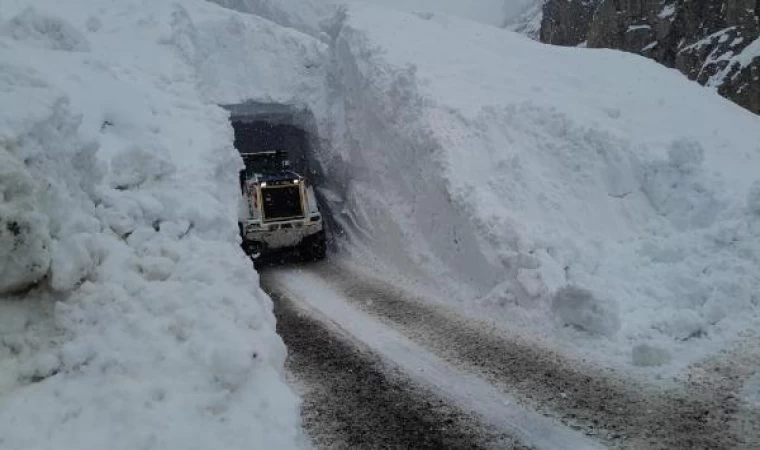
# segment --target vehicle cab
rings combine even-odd
[[[305,259],[322,259],[325,255],[325,240],[322,220],[313,187],[306,178],[290,170],[290,164],[284,151],[269,151],[257,153],[241,153],[246,166],[240,175],[242,195],[244,204],[239,222],[244,248],[255,260],[264,254],[280,250],[297,248]]]

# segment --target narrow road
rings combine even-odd
[[[415,384],[394,368],[384,364],[371,351],[346,339],[294,305],[292,300],[279,294],[273,294],[278,325],[277,330],[290,349],[286,367],[302,387],[303,406],[302,417],[306,430],[318,448],[427,448],[431,449],[454,448],[525,448],[518,445],[510,438],[484,429],[475,418],[448,404],[434,393]]]
[[[262,285],[275,301],[279,330],[290,350],[288,369],[304,387],[303,417],[307,428],[318,447],[407,448],[620,448],[645,449],[696,448],[751,448],[759,442],[736,430],[737,397],[725,390],[693,385],[666,388],[637,384],[606,371],[574,361],[520,339],[506,336],[442,307],[430,305],[382,281],[363,276],[333,264],[325,263],[299,268],[275,268],[262,272]]]

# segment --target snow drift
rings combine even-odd
[[[669,70],[636,56],[609,51],[592,51],[545,46],[518,35],[445,16],[407,15],[370,6],[351,6],[330,27],[332,62],[329,81],[331,150],[325,161],[333,207],[352,239],[401,272],[447,288],[443,297],[464,300],[463,307],[486,306],[512,325],[522,324],[536,334],[545,334],[627,365],[633,362],[632,348],[642,344],[683,353],[685,360],[721,346],[742,329],[757,323],[760,254],[756,188],[760,174],[760,121],[748,113]]]
[[[228,115],[206,95],[204,86],[226,87],[215,84],[213,71],[200,62],[227,43],[266,56],[266,46],[289,41],[293,48],[269,48],[272,60],[280,50],[291,52],[291,59],[277,58],[283,74],[296,65],[303,67],[295,32],[254,16],[244,15],[204,2],[84,1],[71,2],[39,1],[4,1],[0,25],[0,199],[0,447],[10,449],[77,448],[81,449],[124,448],[290,448],[298,445],[299,401],[281,379],[286,347],[275,333],[271,301],[258,287],[251,263],[239,249],[236,221],[238,188],[237,172],[243,164],[233,147]],[[274,72],[259,71],[260,79],[246,79],[261,92],[298,92]]]

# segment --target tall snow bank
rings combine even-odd
[[[688,357],[718,347],[744,327],[757,325],[760,284],[760,229],[755,212],[756,183],[760,175],[760,122],[752,115],[666,69],[633,55],[543,46],[512,33],[451,18],[432,16],[424,18],[366,6],[351,6],[332,28],[334,65],[330,80],[333,152],[324,160],[331,169],[333,211],[344,211],[339,218],[354,240],[410,276],[425,277],[440,286],[469,286],[471,291],[454,295],[502,312],[505,320],[589,351],[597,349],[630,365],[632,347],[643,343],[677,349]]]
[[[316,37],[321,34],[320,22],[329,16],[333,11],[332,1],[292,0],[208,0],[223,7],[264,18],[281,26],[291,28]]]
[[[243,164],[232,146],[232,131],[225,112],[202,98],[198,81],[203,77],[179,50],[184,41],[175,24],[192,22],[190,11],[211,9],[231,23],[240,14],[198,1],[184,2],[182,8],[163,2],[81,0],[74,2],[4,0],[0,33],[0,207],[0,448],[157,449],[295,447],[298,430],[298,400],[281,379],[286,348],[275,332],[271,301],[259,288],[251,263],[239,249],[236,222],[237,172]]]
[[[209,4],[202,8],[188,9],[177,7],[172,23],[172,42],[185,62],[198,74],[197,85],[204,100],[216,104],[227,105],[247,103],[274,104],[311,109],[324,116],[325,59],[327,54],[327,45],[311,35],[292,29],[286,29],[279,25],[256,15],[234,14]]]

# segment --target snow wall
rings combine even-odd
[[[638,57],[618,52],[550,47],[509,32],[445,16],[400,13],[357,4],[324,28],[331,37],[328,85],[330,146],[325,165],[335,210],[352,240],[400,272],[442,288],[441,298],[466,308],[483,307],[506,323],[626,365],[632,364],[632,349],[647,345],[688,360],[721,347],[745,328],[757,325],[760,281],[760,229],[757,206],[760,175],[760,121],[756,117],[688,81],[679,74]]]
[[[282,380],[286,348],[276,333],[271,301],[259,288],[251,262],[241,253],[237,231],[238,171],[243,165],[234,148],[228,112],[217,105],[251,100],[294,104],[305,93],[317,93],[309,67],[321,58],[319,41],[252,14],[241,14],[203,1],[167,2],[81,0],[75,2],[3,0],[0,10],[0,285],[0,448],[17,449],[125,449],[294,448],[300,442],[298,398]]]

